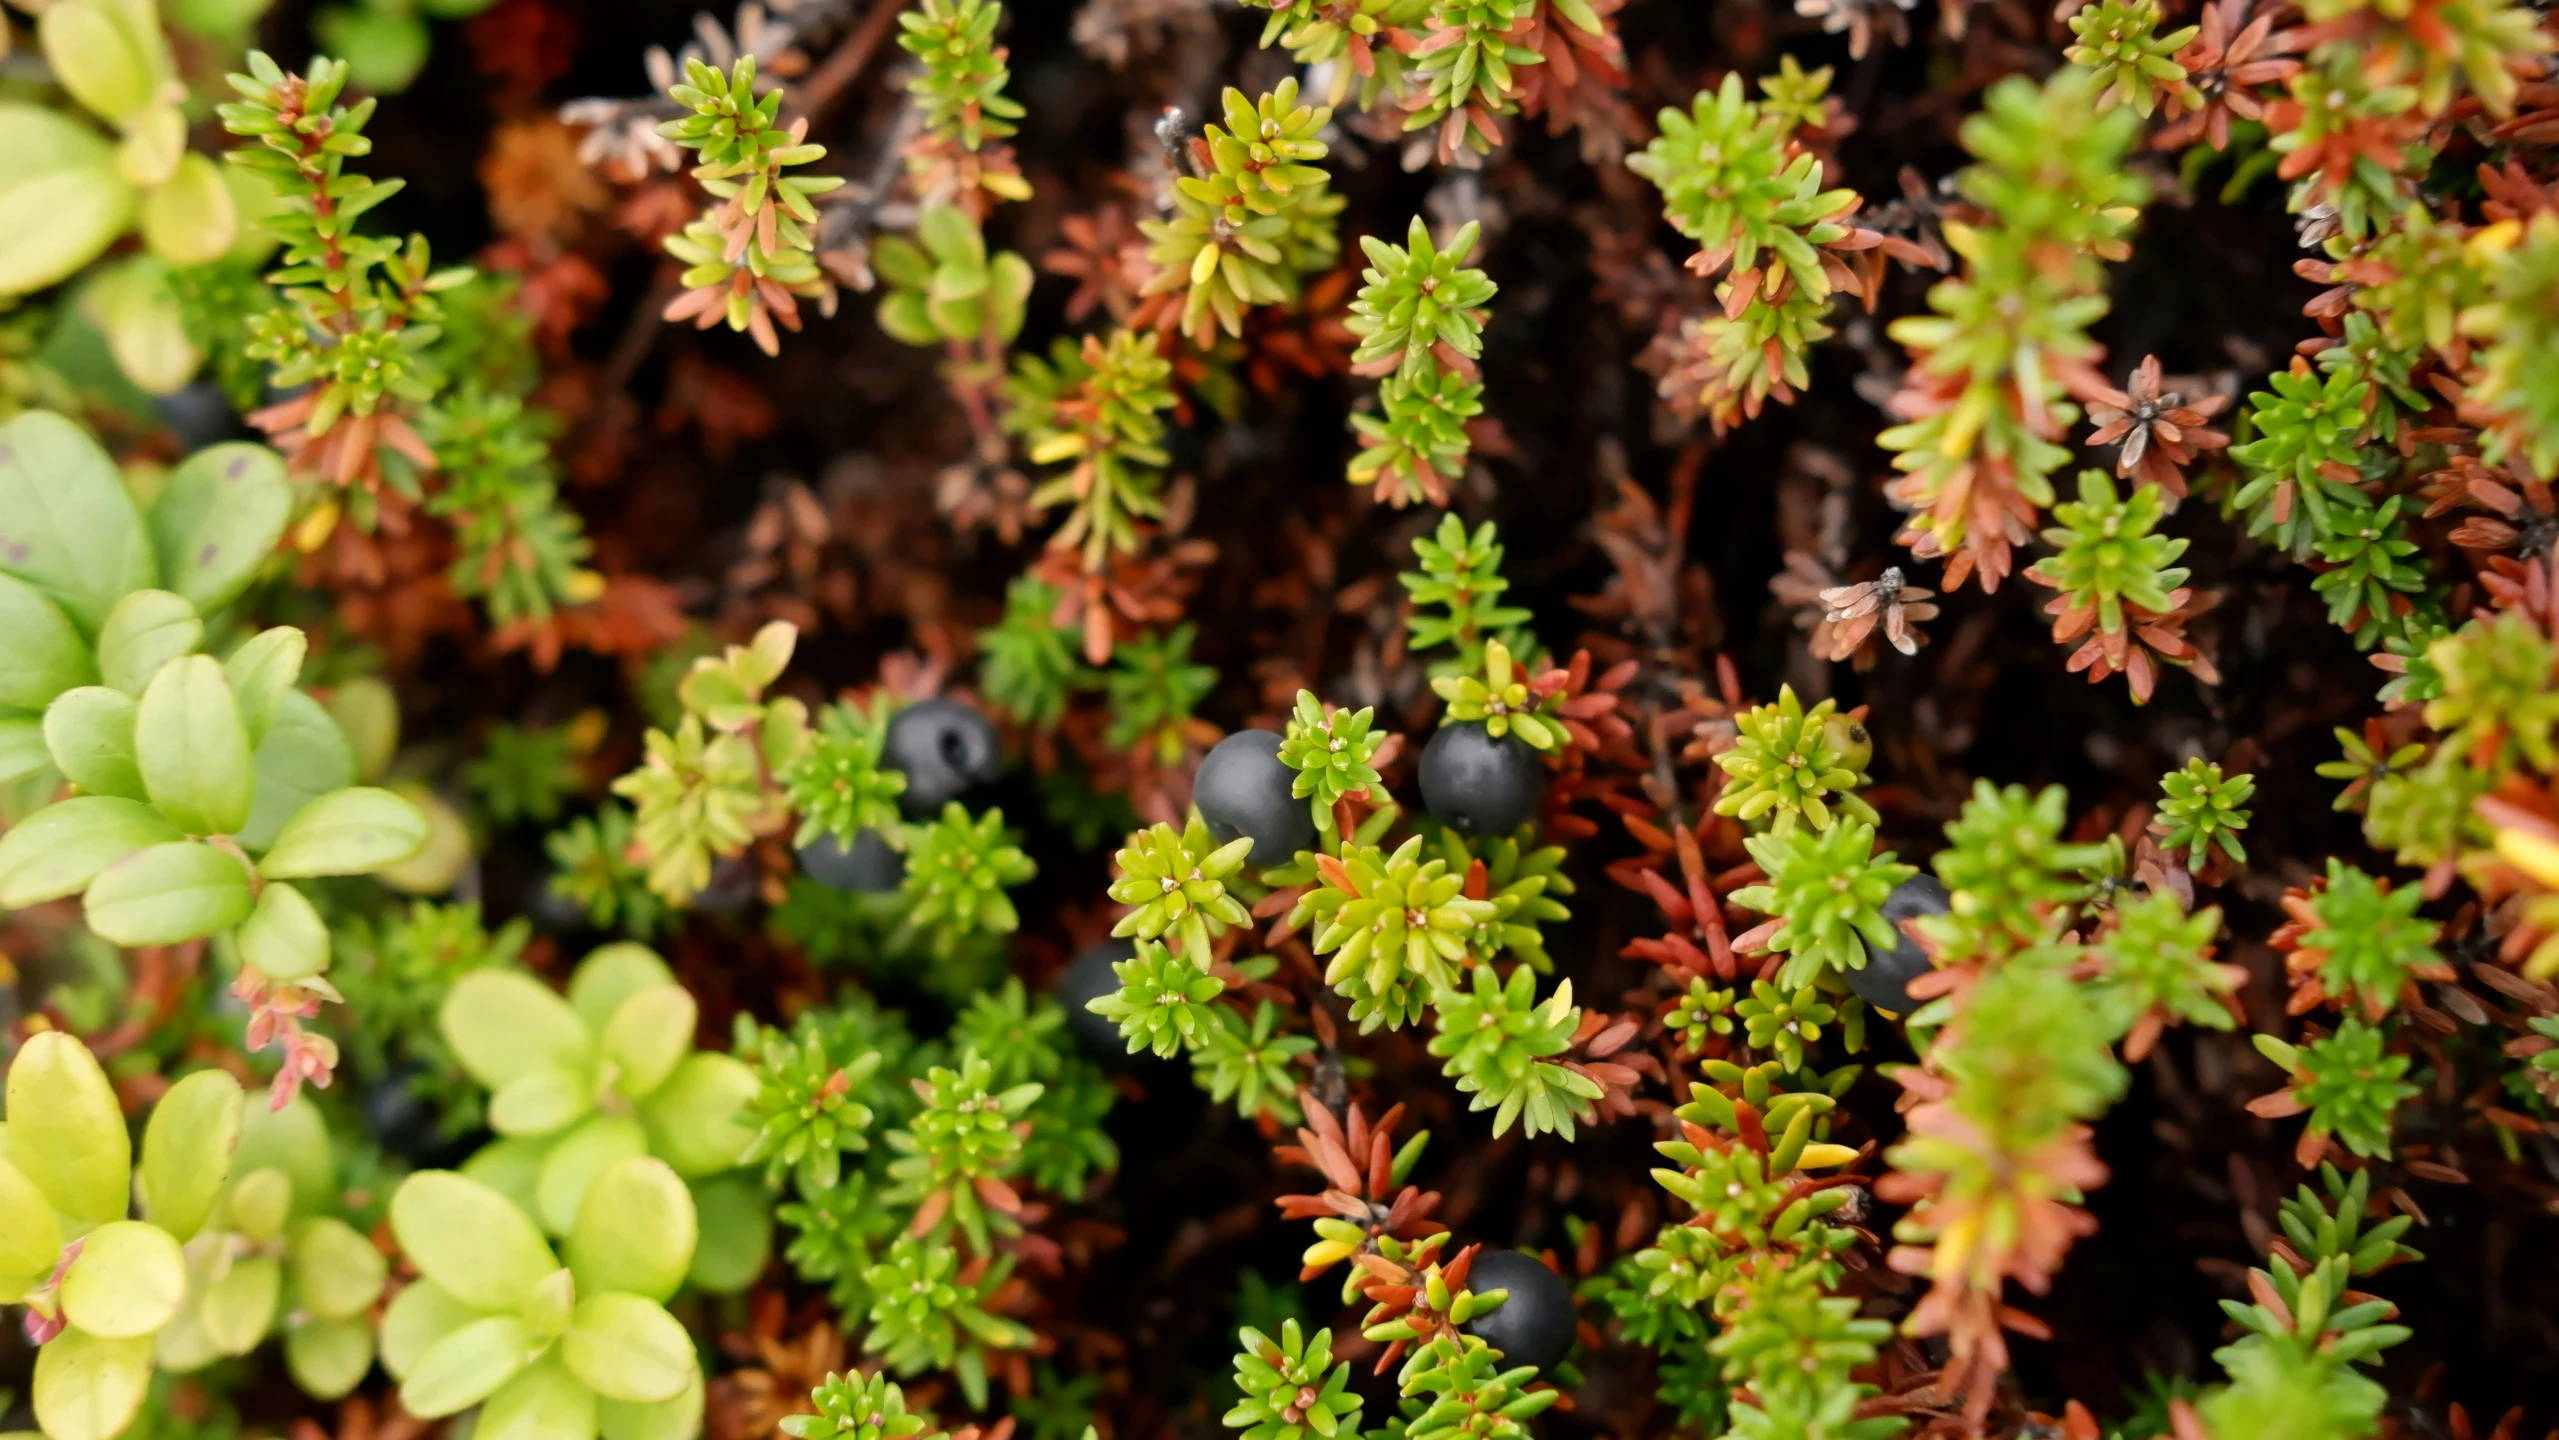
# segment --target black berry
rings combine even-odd
[[[1467,1289],[1479,1293],[1497,1288],[1508,1293],[1499,1308],[1465,1323],[1460,1329],[1502,1352],[1505,1366],[1530,1365],[1545,1373],[1566,1356],[1576,1336],[1577,1318],[1571,1293],[1563,1278],[1533,1255],[1517,1250],[1483,1251],[1477,1253],[1468,1272]]]
[[[1297,773],[1279,758],[1280,734],[1253,728],[1228,736],[1211,750],[1200,765],[1194,781],[1193,799],[1212,835],[1221,846],[1247,835],[1255,841],[1248,859],[1256,866],[1281,865],[1314,844],[1316,831],[1307,802],[1290,793]]]
[[[906,870],[904,857],[891,848],[875,829],[866,828],[858,832],[849,846],[838,841],[832,834],[822,834],[796,852],[803,873],[827,888],[853,893],[884,893],[898,889]]]
[[[439,1107],[418,1085],[419,1070],[405,1061],[394,1064],[364,1092],[363,1107],[366,1123],[377,1145],[386,1153],[399,1157],[420,1168],[440,1168],[457,1164],[475,1148],[474,1137],[447,1135]]]
[[[1937,877],[1923,870],[1895,888],[1878,909],[1899,935],[1897,944],[1890,951],[1878,951],[1871,942],[1863,942],[1869,960],[1864,968],[1847,972],[1846,978],[1853,992],[1877,1010],[1905,1016],[1920,1004],[1906,992],[1908,983],[1933,968],[1926,952],[1902,927],[1902,922],[1915,917],[1946,914],[1950,907],[1948,891]]]
[[[1127,1044],[1114,1021],[1085,1007],[1092,1001],[1117,992],[1120,983],[1113,966],[1136,957],[1135,941],[1123,938],[1109,938],[1089,947],[1078,954],[1058,979],[1054,995],[1066,1014],[1066,1027],[1090,1056],[1100,1060],[1128,1059]]]
[[[714,863],[707,885],[691,898],[691,907],[699,913],[717,916],[738,914],[752,904],[758,895],[758,871],[756,866],[744,856],[730,856]]]
[[[570,937],[583,935],[592,928],[592,918],[585,904],[575,897],[556,888],[553,882],[559,871],[545,864],[535,871],[526,886],[523,899],[524,914],[540,930],[547,934]]]
[[[1002,761],[995,728],[980,712],[957,701],[936,698],[909,705],[891,718],[885,736],[884,767],[902,772],[908,784],[898,803],[908,819],[921,820],[938,816],[946,803],[995,780]]]
[[[221,389],[210,381],[197,381],[156,399],[155,406],[163,423],[170,428],[186,453],[234,438],[240,431],[240,421]]]
[[[1465,835],[1508,834],[1535,814],[1545,778],[1535,751],[1514,735],[1494,737],[1478,722],[1442,725],[1425,747],[1418,767],[1423,802],[1433,818]]]

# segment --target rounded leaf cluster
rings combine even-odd
[[[1226,1427],[1241,1429],[1244,1440],[1356,1440],[1360,1432],[1355,1419],[1363,1398],[1347,1389],[1352,1367],[1332,1358],[1330,1328],[1318,1330],[1310,1341],[1294,1317],[1284,1320],[1277,1340],[1249,1326],[1239,1331],[1239,1349],[1234,1361],[1235,1383],[1243,1398],[1222,1417]]]
[[[1868,782],[1863,768],[1872,749],[1860,724],[1836,713],[1836,701],[1826,698],[1807,709],[1789,686],[1783,686],[1777,702],[1758,706],[1738,717],[1733,744],[1714,758],[1730,779],[1715,803],[1716,813],[1751,822],[1765,819],[1772,830],[1792,829],[1799,821],[1823,830],[1833,822],[1833,806],[1871,827],[1880,817],[1853,791]]]
[[[600,1173],[619,1160],[653,1154],[687,1178],[706,1179],[741,1165],[756,1137],[739,1114],[760,1088],[754,1070],[733,1056],[693,1050],[698,1005],[658,955],[634,943],[598,948],[573,973],[566,998],[520,970],[480,969],[457,979],[439,1011],[438,1027],[464,1071],[489,1092],[488,1121],[499,1137],[479,1164],[501,1164],[524,1181],[513,1195],[550,1235],[570,1234]],[[761,1231],[761,1205],[752,1224]]]
[[[922,68],[907,87],[922,107],[928,130],[974,153],[989,139],[1012,136],[1025,109],[1003,92],[1009,78],[1006,48],[994,43],[994,33],[1003,17],[1003,7],[992,0],[925,0],[898,15],[900,46],[922,62]]]
[[[1418,215],[1410,224],[1406,244],[1399,247],[1368,235],[1360,238],[1369,262],[1346,325],[1361,340],[1352,363],[1411,376],[1430,366],[1453,367],[1435,355],[1442,348],[1462,366],[1481,355],[1484,310],[1498,289],[1481,270],[1463,266],[1479,239],[1480,227],[1470,220],[1443,246],[1434,246],[1429,230]]]
[[[1090,1003],[1089,1010],[1114,1021],[1132,1054],[1143,1048],[1166,1058],[1204,1043],[1215,1023],[1212,1004],[1226,989],[1224,981],[1167,952],[1159,942],[1140,941],[1134,958],[1112,964],[1120,988]]]
[[[1346,796],[1371,794],[1382,778],[1370,763],[1386,737],[1372,732],[1374,706],[1356,710],[1328,707],[1307,690],[1300,689],[1278,753],[1280,760],[1296,771],[1291,794],[1306,801],[1319,834],[1330,835],[1336,831],[1334,806]]]
[[[958,801],[950,801],[937,819],[916,831],[910,840],[907,870],[900,889],[910,905],[904,923],[906,930],[929,934],[937,951],[946,953],[973,934],[1009,934],[1018,927],[1020,917],[1006,891],[1027,882],[1036,872],[1036,865],[1015,842],[998,808],[972,818]]]
[[[1324,980],[1348,1000],[1364,1034],[1383,1025],[1401,1026],[1416,1018],[1428,993],[1454,984],[1460,969],[1471,963],[1467,942],[1472,931],[1496,917],[1492,902],[1464,897],[1465,875],[1451,872],[1444,859],[1424,859],[1422,838],[1414,835],[1389,855],[1374,845],[1347,845],[1341,855],[1317,857],[1321,884],[1301,902],[1318,920],[1313,947],[1317,955],[1331,955]]]
[[[882,709],[867,711],[850,702],[829,706],[812,729],[805,749],[781,778],[790,807],[802,818],[793,844],[804,847],[825,834],[848,846],[863,829],[879,829],[885,836],[900,818],[897,798],[906,788],[905,776],[882,765],[887,727]]]
[[[1182,831],[1162,823],[1131,836],[1114,857],[1116,875],[1108,891],[1111,899],[1136,908],[1116,924],[1111,934],[1143,941],[1174,937],[1167,945],[1204,972],[1211,964],[1210,941],[1230,927],[1249,926],[1252,916],[1224,882],[1240,871],[1255,842],[1247,836],[1217,847],[1196,812]]]
[[[1474,967],[1471,987],[1447,986],[1432,992],[1437,1032],[1428,1047],[1461,1092],[1474,1094],[1471,1110],[1495,1109],[1493,1133],[1500,1137],[1514,1121],[1522,1121],[1530,1137],[1554,1131],[1570,1141],[1578,1121],[1587,1122],[1604,1090],[1594,1079],[1551,1059],[1568,1051],[1583,1014],[1573,1003],[1571,980],[1563,980],[1544,1002],[1535,1001],[1535,972],[1525,964],[1514,967],[1507,982],[1497,980],[1490,965]]]
[[[1881,909],[1898,885],[1917,873],[1915,867],[1897,862],[1892,852],[1874,855],[1874,827],[1851,819],[1822,830],[1791,829],[1748,837],[1744,845],[1767,879],[1732,893],[1732,902],[1777,917],[1779,924],[1766,943],[1791,957],[1778,976],[1781,985],[1807,985],[1827,971],[1862,970],[1868,961],[1867,944],[1889,952],[1901,939]]]

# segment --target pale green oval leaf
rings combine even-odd
[[[254,787],[252,753],[239,708],[220,663],[200,653],[171,660],[154,673],[140,695],[135,722],[135,757],[152,804],[182,829],[199,836],[228,835],[240,829],[249,817]]]
[[[483,1317],[483,1312],[470,1308],[428,1280],[405,1285],[384,1309],[380,1326],[380,1349],[385,1370],[396,1380],[406,1380],[420,1358],[436,1344],[469,1323]]]
[[[330,961],[330,936],[325,922],[312,902],[289,884],[274,881],[263,888],[252,911],[237,933],[236,942],[242,962],[273,981],[298,981],[319,974]]]
[[[187,1299],[187,1267],[178,1242],[167,1232],[143,1221],[117,1220],[100,1226],[83,1239],[79,1253],[65,1272],[60,1294],[64,1318],[76,1329],[107,1339],[147,1338],[175,1317]]]
[[[278,1238],[290,1216],[294,1193],[291,1180],[280,1168],[264,1167],[244,1170],[232,1186],[224,1206],[228,1227],[239,1232],[241,1238],[262,1247]]]
[[[64,0],[41,8],[39,34],[45,56],[58,82],[85,107],[110,122],[120,122],[153,102],[161,77],[151,55],[108,7],[93,0]]]
[[[594,1440],[598,1427],[598,1396],[569,1371],[554,1355],[525,1368],[486,1401],[474,1426],[474,1440]]]
[[[610,1292],[581,1299],[561,1340],[560,1358],[578,1378],[605,1398],[640,1403],[666,1401],[681,1393],[697,1358],[685,1330],[659,1303],[629,1293]]]
[[[88,126],[40,105],[0,102],[0,214],[45,216],[45,223],[0,226],[0,295],[24,295],[67,279],[105,251],[132,223],[137,192],[118,172],[113,145]]]
[[[538,1224],[540,1213],[538,1193],[541,1169],[550,1152],[558,1146],[558,1135],[533,1138],[499,1137],[477,1151],[464,1163],[461,1173],[501,1194]]]
[[[493,1131],[506,1136],[544,1136],[560,1131],[593,1110],[595,1100],[592,1076],[582,1070],[546,1069],[519,1076],[491,1094],[487,1118]]]
[[[491,1188],[451,1172],[425,1171],[411,1175],[394,1195],[389,1213],[393,1232],[403,1252],[424,1275],[465,1304],[490,1313],[520,1311],[536,1287],[559,1264],[525,1212]]]
[[[197,651],[204,640],[204,626],[193,605],[181,596],[167,590],[145,589],[128,593],[111,611],[99,635],[96,658],[104,685],[137,697],[165,662]]]
[[[0,1158],[0,1285],[46,1280],[55,1266],[64,1240],[56,1215],[44,1192],[5,1158]]]
[[[145,1217],[183,1242],[195,1235],[211,1214],[228,1175],[242,1133],[245,1102],[241,1084],[226,1071],[207,1068],[188,1075],[171,1087],[154,1107],[144,1133],[139,1178]]]
[[[46,768],[51,762],[50,750],[45,741],[40,717],[0,715],[0,785],[13,784]]]
[[[674,1294],[685,1278],[700,1235],[692,1195],[668,1165],[653,1158],[625,1160],[598,1176],[587,1190],[568,1239],[567,1255],[581,1294],[625,1292],[661,1302]]]
[[[292,510],[293,494],[281,455],[266,445],[230,441],[195,452],[173,470],[147,515],[148,530],[166,588],[182,595],[207,614],[230,602],[244,589],[281,540]]]
[[[315,1318],[290,1327],[284,1340],[284,1353],[289,1373],[305,1394],[317,1400],[334,1401],[353,1391],[369,1371],[374,1357],[373,1330],[364,1320]]]
[[[555,1235],[567,1235],[581,1213],[581,1207],[597,1178],[615,1167],[648,1153],[645,1129],[627,1116],[597,1115],[563,1137],[543,1159],[535,1185],[536,1217],[546,1230]]]
[[[145,847],[181,840],[180,833],[145,802],[106,796],[81,796],[51,804],[0,835],[0,908],[17,908],[78,893],[109,866]]]
[[[296,1307],[326,1319],[357,1319],[379,1296],[388,1278],[388,1261],[364,1234],[334,1215],[308,1219],[297,1228],[290,1247]]]
[[[138,512],[112,460],[84,430],[58,414],[32,409],[0,426],[0,570],[37,587],[51,597],[86,634],[95,635],[118,600],[156,582],[155,568]],[[0,241],[0,290],[7,290],[8,242]],[[9,126],[0,122],[0,156],[12,148]],[[0,169],[0,201],[8,194],[4,170]]]
[[[174,1374],[187,1374],[211,1365],[225,1357],[200,1323],[197,1308],[190,1306],[153,1336],[153,1357],[156,1368]]]
[[[398,700],[388,685],[377,677],[363,676],[341,683],[330,694],[326,708],[348,743],[357,768],[357,778],[369,782],[376,781],[396,751],[399,728]]]
[[[740,1164],[755,1135],[741,1120],[742,1109],[759,1087],[753,1069],[729,1055],[697,1051],[679,1064],[669,1079],[638,1106],[651,1137],[651,1149],[684,1176],[709,1175]]]
[[[245,1355],[264,1339],[275,1320],[282,1289],[282,1267],[274,1257],[259,1255],[236,1259],[227,1272],[207,1286],[199,1308],[198,1319],[212,1343],[226,1355]]]
[[[6,1071],[6,1157],[45,1194],[55,1210],[82,1230],[123,1217],[129,1202],[131,1147],[129,1134],[117,1098],[101,1066],[83,1042],[61,1031],[44,1031],[29,1037]]]
[[[326,1123],[321,1110],[305,1095],[298,1095],[280,1110],[262,1103],[248,1107],[233,1164],[233,1174],[244,1176],[256,1170],[276,1170],[289,1178],[291,1213],[300,1216],[334,1200],[337,1187],[336,1164]]]
[[[589,1071],[594,1061],[594,1041],[583,1021],[558,994],[531,977],[518,972],[485,969],[468,972],[453,984],[439,1010],[439,1028],[466,1072],[493,1092],[528,1074],[546,1070]]]
[[[239,213],[218,165],[207,155],[191,152],[182,156],[170,178],[143,194],[139,219],[142,235],[154,256],[174,266],[204,265],[222,257],[234,243],[239,227]]]
[[[744,1291],[762,1273],[771,1253],[772,1220],[767,1192],[752,1172],[734,1171],[688,1183],[701,1231],[687,1278],[694,1287],[709,1294],[724,1295]]]
[[[696,1440],[702,1431],[705,1412],[704,1383],[697,1364],[683,1392],[670,1401],[642,1404],[604,1400],[598,1406],[600,1440]]]
[[[616,1090],[627,1099],[640,1100],[661,1087],[691,1048],[699,1008],[688,991],[677,985],[664,985],[641,991],[624,1000],[604,1027],[601,1050]]]
[[[92,648],[60,608],[33,585],[0,573],[0,635],[8,636],[8,643],[0,648],[0,707],[41,713],[63,691],[97,682]]]
[[[467,1323],[438,1341],[420,1357],[401,1384],[400,1400],[409,1413],[424,1420],[453,1415],[487,1398],[525,1365],[536,1349],[527,1323],[511,1315],[496,1315]]]
[[[288,692],[255,753],[255,798],[250,818],[237,837],[253,854],[265,850],[288,819],[314,799],[356,783],[355,761],[346,739],[326,709],[306,693],[296,690]]]
[[[231,684],[253,746],[261,743],[297,678],[307,650],[305,633],[293,627],[273,627],[253,636],[224,660],[225,673]]]
[[[355,786],[316,798],[289,819],[259,863],[260,873],[270,879],[363,874],[417,853],[427,839],[426,819],[413,804],[385,789]]]
[[[75,1329],[62,1334],[38,1349],[32,1384],[33,1409],[46,1440],[111,1440],[131,1423],[147,1391],[152,1371],[153,1346],[149,1338],[109,1339]]]
[[[184,312],[166,264],[154,255],[136,254],[112,261],[88,277],[79,292],[78,310],[105,339],[118,369],[134,386],[149,395],[168,396],[191,380],[204,363],[205,351],[190,334]],[[182,144],[183,127],[174,132]]]
[[[477,846],[467,822],[448,800],[417,782],[403,779],[387,787],[418,808],[427,826],[427,842],[413,855],[372,872],[375,880],[403,893],[420,896],[440,895],[454,888],[474,862]]]
[[[90,883],[83,902],[90,930],[112,943],[125,946],[166,945],[213,935],[245,920],[251,908],[248,871],[238,858],[203,843],[184,841],[147,847],[109,866]]]
[[[567,986],[567,999],[590,1030],[601,1033],[616,1010],[633,995],[650,988],[675,984],[674,973],[657,953],[644,945],[625,941],[599,946],[580,963]]]
[[[89,794],[145,800],[146,793],[135,755],[134,734],[137,705],[132,697],[105,686],[81,686],[64,692],[51,703],[43,718],[44,737],[54,765],[73,784]]]

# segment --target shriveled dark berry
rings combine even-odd
[[[894,714],[885,733],[883,765],[904,775],[907,787],[899,798],[901,810],[910,819],[928,819],[939,815],[945,804],[993,781],[1000,773],[1001,757],[996,729],[982,714],[968,705],[942,697],[915,702]]]
[[[1946,914],[1950,907],[1949,891],[1935,875],[1923,870],[1898,885],[1878,909],[1898,933],[1898,943],[1889,951],[1878,951],[1871,942],[1862,942],[1869,960],[1863,969],[1847,971],[1846,978],[1853,992],[1876,1009],[1898,1016],[1908,1014],[1921,1004],[1907,993],[1907,984],[1933,968],[1924,948],[1902,928],[1902,922],[1915,917]]]
[[[1113,965],[1136,957],[1135,941],[1125,938],[1107,938],[1081,951],[1059,977],[1054,995],[1066,1013],[1066,1027],[1088,1054],[1097,1060],[1118,1061],[1128,1059],[1127,1044],[1114,1020],[1086,1008],[1090,1002],[1118,992],[1120,983]]]
[[[1469,836],[1508,834],[1534,815],[1544,786],[1544,771],[1534,750],[1514,735],[1492,736],[1479,721],[1440,726],[1425,747],[1419,765],[1419,784],[1426,809],[1439,822]]]
[[[744,856],[730,856],[714,862],[708,882],[691,900],[691,908],[706,915],[731,915],[743,911],[756,900],[759,888],[757,867]]]
[[[1505,1366],[1532,1365],[1542,1372],[1551,1370],[1569,1351],[1576,1336],[1577,1316],[1570,1290],[1563,1278],[1532,1254],[1514,1250],[1485,1250],[1477,1253],[1467,1276],[1467,1289],[1479,1293],[1497,1288],[1508,1293],[1499,1308],[1468,1321],[1460,1329],[1502,1352]]]
[[[1250,729],[1230,735],[1216,745],[1203,760],[1194,779],[1193,799],[1212,835],[1221,846],[1245,835],[1254,840],[1249,862],[1258,866],[1281,865],[1314,844],[1316,831],[1307,802],[1290,793],[1297,773],[1279,758],[1281,735],[1270,730]]]
[[[905,874],[905,858],[889,846],[875,829],[866,828],[858,832],[849,846],[840,842],[831,834],[822,834],[796,852],[802,872],[820,884],[836,890],[853,893],[882,893],[897,890]]]

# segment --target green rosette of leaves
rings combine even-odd
[[[51,1440],[107,1440],[130,1425],[150,1385],[156,1336],[180,1317],[190,1292],[183,1246],[205,1226],[224,1187],[242,1130],[244,1098],[239,1084],[223,1071],[200,1071],[181,1080],[160,1099],[144,1135],[138,1187],[130,1134],[112,1086],[88,1047],[66,1033],[49,1031],[32,1035],[7,1069],[5,1123],[0,1123],[0,1301],[27,1306],[27,1334],[38,1343],[31,1396],[37,1423]],[[143,1219],[128,1218],[138,1189]]]
[[[1008,251],[990,252],[978,224],[956,206],[927,206],[918,214],[914,241],[898,235],[882,235],[872,254],[873,265],[886,288],[878,310],[878,323],[891,337],[911,346],[968,345],[984,339],[1008,345],[1020,332],[1033,279],[1032,267],[1021,255]]]
[[[663,1162],[688,1188],[688,1211],[698,1213],[700,1245],[687,1248],[692,1283],[715,1294],[742,1290],[761,1269],[770,1244],[770,1223],[763,1186],[742,1165],[756,1138],[742,1112],[760,1088],[754,1069],[731,1055],[693,1050],[697,1005],[657,954],[635,943],[602,946],[578,966],[564,997],[525,973],[493,969],[470,972],[453,985],[439,1012],[439,1028],[465,1072],[489,1091],[488,1122],[499,1138],[465,1163],[464,1173],[511,1199],[549,1235],[571,1237],[598,1178],[621,1163],[647,1155]]]
[[[299,1098],[278,1111],[254,1106],[244,1118],[231,1173],[204,1226],[186,1245],[190,1282],[187,1306],[157,1337],[156,1364],[174,1373],[188,1373],[227,1357],[245,1356],[271,1335],[281,1332],[286,1366],[297,1384],[314,1399],[333,1400],[350,1393],[364,1377],[376,1356],[369,1310],[384,1291],[389,1265],[367,1236],[339,1215],[341,1191],[338,1162],[324,1118],[308,1100]]]
[[[293,505],[280,457],[263,446],[224,443],[194,454],[172,472],[148,506],[138,504],[103,449],[67,418],[33,410],[0,427],[0,674],[0,784],[22,781],[42,791],[48,771],[75,788],[0,835],[0,911],[80,895],[91,931],[118,946],[168,945],[215,936],[266,979],[289,984],[316,976],[329,962],[328,932],[314,904],[289,881],[374,872],[418,853],[428,838],[428,820],[411,801],[358,784],[356,755],[331,713],[296,685],[307,642],[288,626],[240,636],[228,610],[273,553]]]
[[[639,1156],[610,1165],[594,1177],[566,1238],[566,1265],[516,1202],[486,1185],[451,1171],[427,1171],[409,1176],[391,1200],[390,1223],[401,1250],[421,1275],[384,1310],[379,1337],[384,1366],[398,1381],[402,1407],[422,1420],[452,1416],[477,1407],[476,1437],[491,1440],[689,1440],[701,1431],[704,1385],[691,1336],[664,1306],[693,1265],[698,1220],[685,1184],[664,1161]]]

